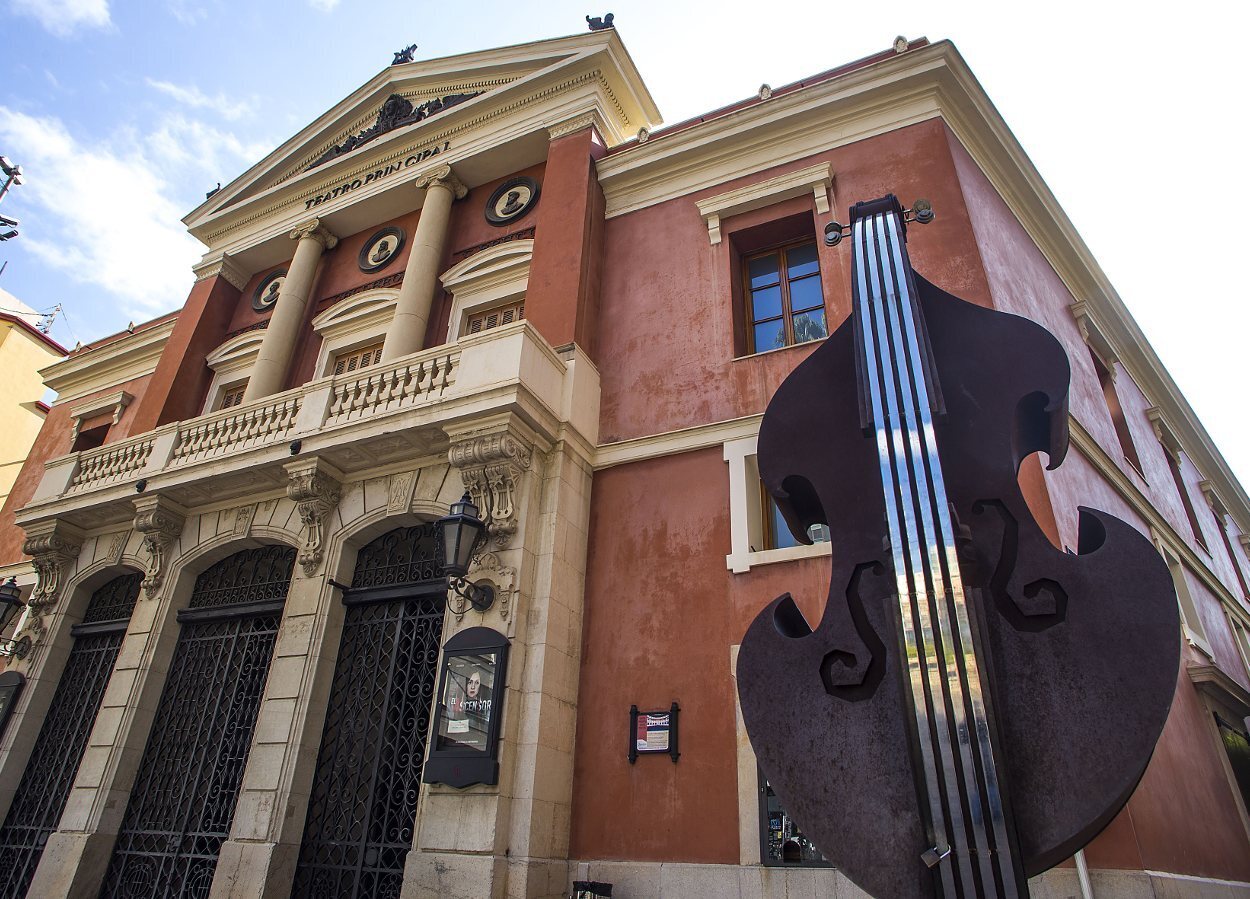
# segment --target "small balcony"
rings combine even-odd
[[[557,354],[528,322],[521,321],[346,375],[327,377],[250,403],[179,422],[125,440],[50,460],[31,502],[17,514],[19,526],[55,518],[85,529],[104,527],[134,518],[133,500],[137,493],[159,493],[190,509],[234,502],[243,497],[260,497],[285,489],[287,477],[283,464],[296,455],[318,455],[347,475],[377,469],[388,470],[447,457],[449,433],[461,433],[514,415],[541,434],[557,437],[562,422],[571,422],[593,446],[597,438],[599,391],[597,371],[577,348]]]

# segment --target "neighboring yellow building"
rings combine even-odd
[[[39,315],[6,291],[0,290],[0,419],[0,507],[4,503],[44,421],[48,406],[41,400],[46,390],[38,370],[66,355],[66,350],[35,327]]]

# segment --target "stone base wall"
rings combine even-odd
[[[613,899],[872,899],[836,869],[602,861],[570,862],[570,874],[564,895],[571,895],[573,880],[592,880],[614,884]],[[1145,871],[1091,870],[1092,899],[1250,899],[1250,884]],[[1030,899],[1083,899],[1076,869],[1056,868],[1030,880]]]

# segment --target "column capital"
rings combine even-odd
[[[555,140],[592,127],[596,139],[599,143],[603,143],[601,135],[607,132],[602,115],[596,110],[591,110],[547,125],[546,129],[550,140]]]
[[[467,195],[468,189],[458,177],[450,165],[444,164],[421,174],[415,179],[414,184],[418,189],[427,189],[437,184],[445,187],[451,191],[456,199],[461,199]]]
[[[321,244],[324,250],[331,250],[338,244],[338,239],[319,219],[315,218],[301,224],[290,232],[290,238],[297,241],[309,238],[314,240]]]

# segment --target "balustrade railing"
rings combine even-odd
[[[171,461],[173,467],[256,446],[280,441],[293,429],[300,406],[300,397],[290,397],[262,405],[228,410],[206,418],[185,423],[179,430]]]
[[[107,485],[136,475],[146,464],[151,453],[154,440],[150,435],[130,442],[104,446],[81,454],[77,472],[72,481],[69,493]]]
[[[349,378],[340,376],[332,382],[330,403],[325,424],[332,425],[370,415],[414,405],[429,398],[439,396],[454,383],[454,375],[458,359],[457,355],[445,353],[437,356],[400,362],[381,368],[367,370],[364,374]]]
[[[64,493],[76,493],[142,477],[251,449],[285,442],[310,431],[422,405],[440,399],[455,383],[460,357],[459,349],[443,347],[363,371],[322,379],[249,405],[224,410],[171,425],[159,431],[78,454],[77,465]],[[305,407],[314,393],[321,412]],[[73,462],[71,456],[54,464]],[[153,458],[153,449],[162,446]],[[329,387],[328,401],[323,392]]]

